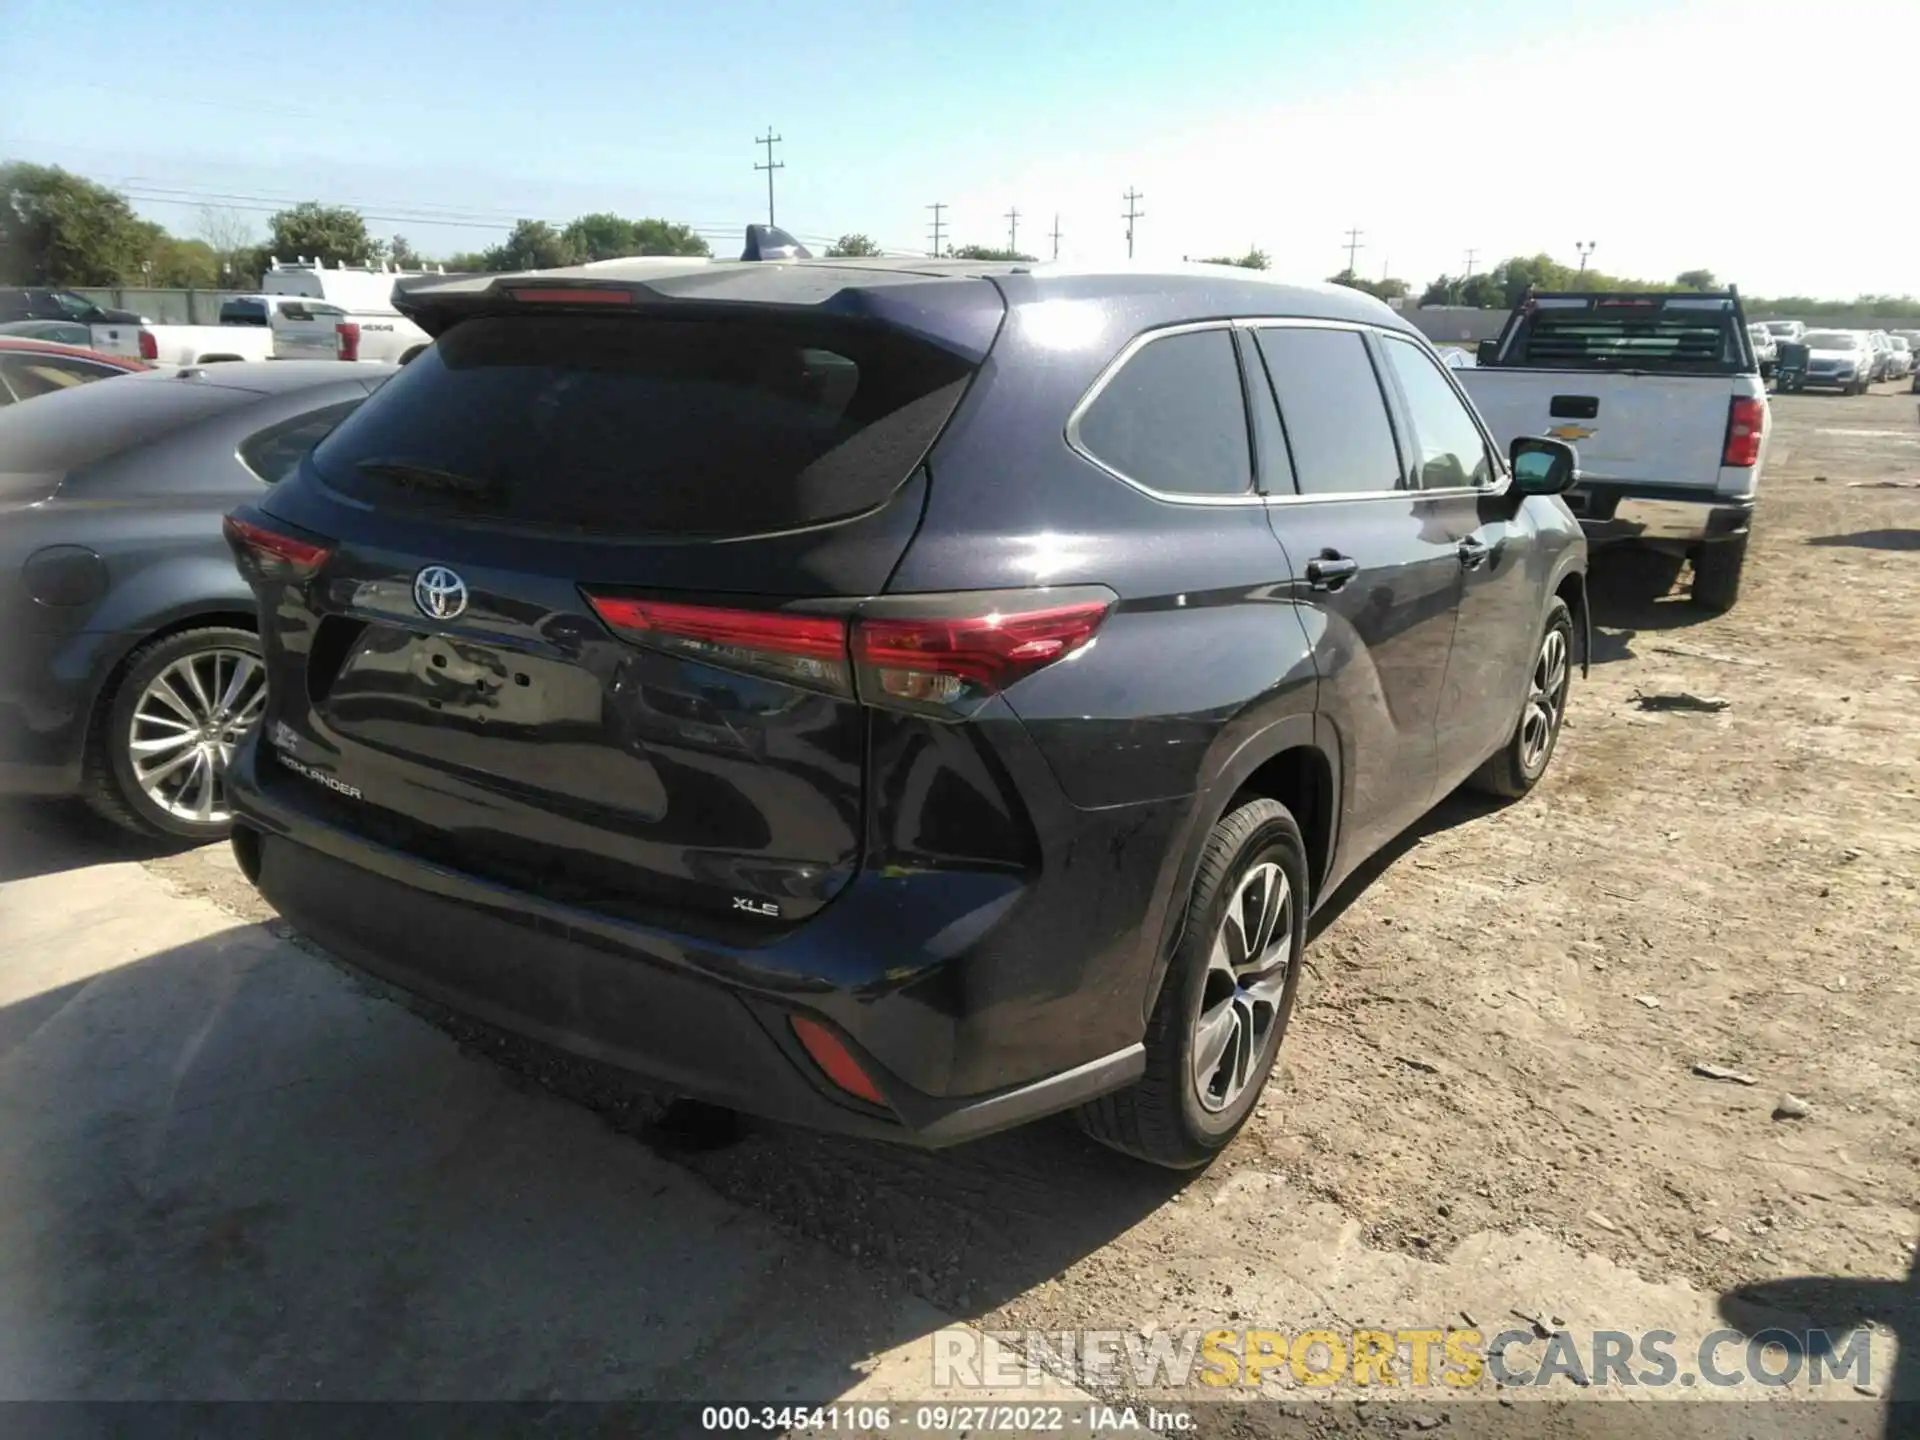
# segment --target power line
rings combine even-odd
[[[926,207],[933,212],[932,233],[932,255],[937,258],[943,253],[941,241],[943,232],[943,212],[947,207],[944,202],[936,202]]]
[[[1135,221],[1140,218],[1144,218],[1145,212],[1137,210],[1136,202],[1145,197],[1130,186],[1124,197],[1129,207],[1123,217],[1126,222],[1126,238],[1128,250],[1128,258],[1132,260],[1134,253]]]
[[[1009,223],[1009,241],[1008,250],[1018,253],[1017,236],[1017,230],[1020,213],[1016,207],[1011,207],[1005,216]]]
[[[1351,228],[1346,232],[1347,238],[1346,247],[1348,254],[1348,262],[1346,270],[1349,275],[1354,274],[1357,261],[1357,251],[1361,248],[1365,248],[1361,240],[1365,232],[1357,228]]]
[[[1058,211],[1054,217],[1053,229],[1049,232],[1052,242],[1052,259],[1057,262],[1059,258],[1059,244],[1062,232],[1060,228]]]
[[[770,124],[767,136],[757,137],[755,143],[765,147],[767,152],[767,163],[763,164],[756,162],[754,169],[758,171],[763,170],[767,172],[768,194],[768,226],[774,225],[774,172],[785,167],[783,162],[774,162],[773,157],[773,145],[784,142],[782,137],[774,133]]]

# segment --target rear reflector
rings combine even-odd
[[[507,292],[512,299],[521,303],[593,304],[603,305],[632,305],[634,297],[631,292],[623,290],[560,286],[512,288]]]
[[[950,711],[1007,688],[1022,677],[1075,653],[1091,641],[1114,603],[1111,595],[1063,604],[1001,602],[973,613],[926,617],[863,616],[854,630],[854,653],[862,699],[875,703],[892,703]]]
[[[277,579],[304,579],[317,572],[331,554],[331,547],[324,543],[273,530],[229,515],[223,520],[223,532],[244,575],[250,578]]]
[[[156,337],[149,330],[141,329],[137,335],[138,348],[140,357],[145,360],[154,361],[158,360],[158,349]]]
[[[748,610],[589,594],[587,598],[604,623],[624,637],[718,665],[848,696],[853,692],[847,654],[847,620],[842,616]]]
[[[341,361],[358,361],[361,335],[360,326],[354,322],[341,322],[336,325],[337,359]]]
[[[1748,397],[1736,397],[1730,403],[1729,417],[1721,464],[1727,467],[1751,467],[1757,464],[1765,429],[1767,410],[1764,400]]]
[[[807,1017],[794,1015],[790,1022],[792,1030],[810,1056],[832,1083],[844,1092],[875,1105],[884,1105],[884,1098],[843,1042],[827,1027]]]

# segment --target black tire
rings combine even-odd
[[[1510,739],[1471,775],[1466,783],[1470,789],[1501,798],[1516,799],[1528,793],[1544,775],[1551,762],[1564,721],[1576,646],[1571,612],[1565,601],[1557,596],[1550,603],[1528,673],[1528,689]],[[1558,682],[1552,686],[1544,749],[1537,749],[1530,733],[1530,720],[1538,721],[1535,691],[1540,686],[1551,640],[1559,636],[1560,660]]]
[[[1264,797],[1240,805],[1213,826],[1198,866],[1181,933],[1145,1035],[1146,1071],[1135,1084],[1086,1104],[1076,1115],[1088,1135],[1114,1149],[1167,1168],[1190,1169],[1207,1164],[1231,1142],[1255,1107],[1282,1046],[1298,990],[1310,897],[1304,845],[1297,823],[1284,805]],[[1209,990],[1212,951],[1226,921],[1227,906],[1257,867],[1272,863],[1286,876],[1290,907],[1273,921],[1273,941],[1278,942],[1284,925],[1288,946],[1283,983],[1237,1093],[1216,1111],[1205,1104],[1192,1071],[1197,1022]]]
[[[1736,538],[1702,545],[1693,559],[1693,580],[1690,595],[1692,603],[1714,613],[1726,613],[1734,607],[1738,599],[1748,544],[1748,536],[1742,535]]]
[[[230,819],[204,823],[171,814],[149,797],[134,772],[130,748],[135,709],[146,690],[163,671],[184,658],[220,650],[241,651],[257,658],[261,652],[254,632],[227,626],[209,626],[175,633],[146,643],[126,658],[117,679],[98,704],[89,730],[80,795],[97,814],[138,835],[208,843],[224,838],[230,830]]]

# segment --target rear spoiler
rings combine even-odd
[[[558,269],[487,274],[406,276],[397,278],[391,297],[395,310],[436,337],[456,319],[508,297],[518,300],[534,298],[562,303],[636,303],[640,299],[632,287],[643,287],[648,280],[680,274],[712,264],[711,257],[703,256],[638,256],[596,261]],[[791,234],[773,225],[749,224],[741,262],[775,262],[813,259],[812,253]]]

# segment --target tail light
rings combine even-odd
[[[848,621],[844,615],[743,610],[589,594],[589,602],[608,627],[627,638],[694,659],[840,695],[852,696],[852,680],[847,654]]]
[[[319,570],[331,554],[330,544],[308,535],[267,527],[229,515],[223,520],[223,533],[233,551],[242,574],[250,580],[296,580],[308,578]]]
[[[359,324],[352,322],[340,322],[335,325],[337,341],[337,359],[343,361],[358,361],[361,334]]]
[[[158,349],[156,337],[149,331],[145,329],[140,329],[137,334],[137,340],[139,355],[143,360],[154,361],[158,360]]]
[[[1736,397],[1731,402],[1721,464],[1727,467],[1750,467],[1758,463],[1767,417],[1767,406],[1762,398]]]
[[[1091,586],[1063,592],[1023,592],[977,595],[961,594],[942,600],[914,597],[882,601],[858,620],[852,635],[859,694],[864,702],[949,714],[971,712],[982,701],[1032,673],[1076,653],[1090,643],[1115,602],[1111,592]]]
[[[589,593],[588,600],[601,619],[622,638],[726,668],[756,674],[870,704],[961,719],[1023,677],[1085,649],[1115,604],[1114,594],[1099,586],[1046,590],[884,597],[860,607],[858,614],[734,609]]]

